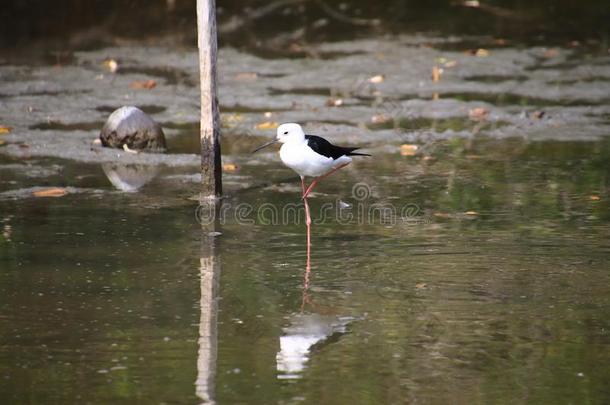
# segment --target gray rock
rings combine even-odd
[[[153,119],[141,110],[133,106],[123,106],[115,111],[111,114],[103,127],[99,136],[103,146],[123,149],[125,144],[129,149],[138,150],[145,150],[151,152],[166,152],[166,143],[164,134],[160,125],[156,123]]]

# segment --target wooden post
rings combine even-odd
[[[201,101],[201,115],[200,138],[201,152],[202,198],[211,198],[220,196],[222,192],[222,172],[220,142],[220,121],[219,116],[216,80],[217,42],[215,0],[197,0],[198,43],[199,53]]]

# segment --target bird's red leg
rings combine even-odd
[[[308,203],[307,198],[302,199],[304,202],[306,218],[307,236],[307,265],[309,266],[310,259],[311,239],[311,220],[310,211]]]
[[[302,176],[300,177],[301,181],[302,191],[302,196],[304,196],[306,189],[304,180],[304,176]]]
[[[304,200],[311,192],[317,183],[321,180],[329,176],[340,169],[348,165],[349,163],[350,162],[343,164],[333,169],[327,173],[321,176],[315,178],[305,192],[304,192],[303,196]]]
[[[306,197],[303,197],[304,204],[305,208],[306,219],[307,233],[307,269],[310,269],[310,264],[311,242],[311,219],[309,206]],[[305,194],[305,187],[304,178],[305,177],[301,176],[301,182],[303,194]]]

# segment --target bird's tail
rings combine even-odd
[[[355,147],[357,148],[345,148],[346,150],[346,156],[371,156],[370,154],[355,152],[353,152],[359,149],[359,148]]]

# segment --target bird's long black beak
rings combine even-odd
[[[275,143],[279,141],[276,139],[273,140],[258,147],[251,152],[252,153],[254,153]]]

